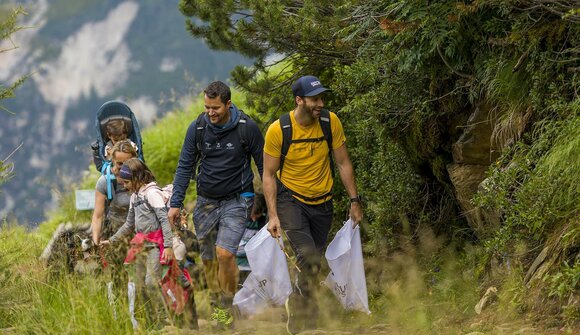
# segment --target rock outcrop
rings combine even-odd
[[[474,109],[465,125],[461,136],[453,145],[453,163],[447,165],[447,169],[451,181],[455,189],[455,193],[463,214],[466,218],[468,223],[478,236],[484,235],[499,224],[499,218],[497,214],[483,210],[472,205],[471,200],[482,182],[486,177],[486,173],[491,163],[497,159],[498,153],[492,144],[491,140],[496,119],[492,114],[490,106],[482,102]]]

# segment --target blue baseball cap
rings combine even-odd
[[[303,76],[296,80],[292,85],[292,91],[294,96],[302,96],[300,97],[309,96],[315,96],[326,91],[329,91],[329,89],[323,86],[318,78],[313,76]]]

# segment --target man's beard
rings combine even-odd
[[[319,117],[320,112],[315,111],[315,107],[309,107],[305,105],[304,104],[301,108],[301,111],[303,115],[307,115],[311,117],[313,119],[315,119]]]

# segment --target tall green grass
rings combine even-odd
[[[106,282],[101,278],[89,277],[80,278],[68,276],[48,281],[38,278],[28,277],[25,282],[25,288],[32,297],[32,304],[34,308],[27,307],[18,312],[17,329],[23,333],[42,334],[124,334],[132,332],[132,326],[128,317],[126,299],[120,296],[115,307],[118,311],[118,318],[115,319],[107,298]]]
[[[17,316],[16,309],[29,305],[30,301],[29,296],[21,294],[24,288],[21,276],[25,275],[36,257],[40,254],[39,244],[33,235],[31,237],[24,227],[10,226],[3,224],[0,228],[0,329],[11,327],[14,323]]]
[[[426,242],[432,237],[426,237],[424,247],[401,252],[387,257],[365,259],[370,301],[371,315],[344,311],[330,291],[322,286],[315,302],[319,307],[321,319],[319,325],[324,329],[339,331],[350,331],[358,329],[363,333],[372,327],[396,334],[414,334],[459,332],[473,314],[472,309],[478,297],[477,284],[469,272],[465,272],[459,259],[451,249],[447,251],[436,242]],[[36,257],[44,245],[36,233],[30,233],[19,227],[4,227],[0,233],[1,244],[0,269],[8,269],[12,275],[1,287],[0,333],[27,334],[127,334],[133,332],[128,313],[127,301],[124,288],[117,291],[118,298],[115,307],[119,316],[115,319],[107,298],[106,287],[107,277],[103,275],[91,276],[71,275],[50,276]],[[283,331],[282,319],[278,308],[278,315],[263,321],[245,321],[242,329],[258,334],[270,334]],[[196,295],[200,317],[208,321],[210,312],[205,292],[196,291]],[[230,333],[213,328],[206,322],[201,322],[202,333]],[[137,334],[159,333],[154,326],[138,329]],[[19,250],[17,246],[28,245],[17,254],[11,254],[7,250]],[[145,325],[143,310],[138,312],[140,324]],[[441,252],[441,257],[435,261],[430,254]]]
[[[108,276],[104,274],[98,275],[52,274],[38,258],[44,246],[44,239],[35,232],[27,232],[24,227],[12,226],[3,226],[0,231],[0,334],[124,334],[133,333],[133,328],[128,315],[126,288],[122,287],[115,290],[117,297],[114,307],[110,306],[107,294]],[[146,325],[144,312],[137,307],[137,316],[141,325]],[[144,326],[134,333],[139,334],[150,333],[156,325],[152,325],[149,330]],[[117,319],[113,314],[113,308],[117,311]]]
[[[148,128],[143,131],[143,139],[144,143],[143,150],[145,156],[145,160],[159,182],[163,184],[171,183],[173,179],[186,132],[191,122],[196,119],[199,114],[202,110],[194,108],[190,108],[185,111],[173,111],[167,114],[152,127]],[[200,101],[196,100],[196,105]]]

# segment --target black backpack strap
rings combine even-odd
[[[282,145],[281,150],[280,163],[279,168],[280,174],[279,178],[281,178],[284,164],[285,158],[288,152],[290,144],[292,143],[292,127],[290,115],[289,113],[280,116],[280,125],[282,133]]]
[[[238,110],[241,114],[240,118],[238,122],[238,131],[240,139],[240,141],[246,157],[250,155],[249,142],[248,144],[247,125],[248,117],[242,110]]]
[[[196,157],[196,161],[198,161],[200,157],[203,158],[202,155],[202,151],[205,132],[207,124],[205,118],[205,113],[201,113],[196,120],[196,131],[195,138],[197,153],[198,157]]]
[[[203,160],[203,145],[204,137],[207,125],[205,118],[205,114],[203,111],[196,120],[196,124],[195,141],[197,154],[195,160],[194,166],[191,178],[191,180],[195,180],[196,175],[197,165],[202,158]]]
[[[335,177],[335,169],[332,152],[333,150],[332,144],[333,142],[332,130],[331,129],[330,112],[326,109],[322,109],[319,120],[322,129],[323,135],[326,140],[328,145],[329,153],[330,167],[333,178]]]

